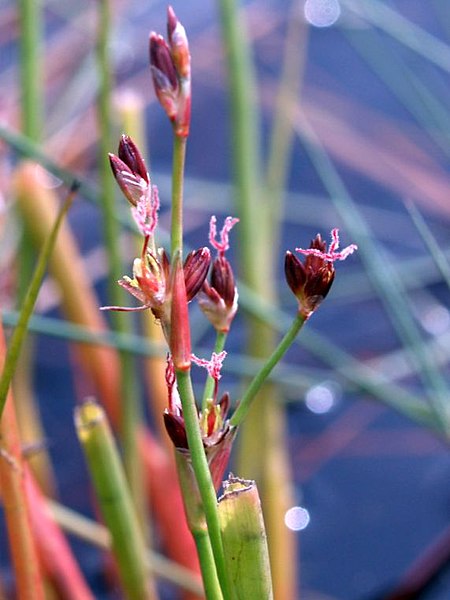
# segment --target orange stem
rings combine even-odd
[[[22,600],[44,600],[44,588],[35,541],[31,527],[30,510],[25,488],[24,473],[24,466],[22,456],[22,451],[12,394],[10,390],[7,399],[0,424],[1,453],[0,458],[0,484],[13,564],[16,576],[17,595]],[[6,346],[2,328],[0,323],[0,364],[2,368],[6,351]]]

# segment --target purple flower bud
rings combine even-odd
[[[155,33],[150,34],[150,59],[151,71],[156,94],[159,101],[173,125],[175,134],[180,137],[186,137],[189,133],[191,109],[190,54],[185,30],[176,17],[173,9],[169,6],[168,13],[168,24],[167,22],[169,45],[163,37]]]
[[[134,175],[142,177],[148,184],[150,181],[149,175],[143,158],[138,148],[130,136],[123,134],[120,141],[118,151],[118,156],[130,169]]]
[[[236,290],[234,275],[232,268],[228,260],[223,256],[219,256],[214,260],[211,275],[211,285],[223,300],[225,304],[228,308],[232,308],[235,302]]]
[[[110,165],[116,180],[123,193],[132,206],[136,206],[139,202],[142,196],[145,195],[150,187],[150,178],[146,168],[145,163],[137,147],[129,137],[124,135],[121,139],[119,146],[118,156],[113,154],[109,154]]]
[[[229,331],[231,323],[237,311],[238,294],[231,265],[223,255],[219,255],[213,262],[211,277],[211,284],[205,281],[201,290],[198,295],[198,301],[201,309],[217,331],[225,332]]]
[[[164,422],[166,430],[172,442],[177,449],[188,449],[188,445],[186,432],[185,427],[184,420],[182,416],[171,413],[167,408],[163,414]]]
[[[203,285],[209,269],[211,257],[209,249],[206,247],[190,252],[186,257],[183,268],[185,280],[187,299],[189,303],[196,295]]]
[[[299,301],[299,311],[306,319],[314,312],[329,292],[335,277],[334,260],[344,260],[358,248],[354,243],[338,252],[339,244],[338,229],[333,229],[331,233],[332,240],[327,250],[326,244],[319,234],[311,241],[309,249],[295,249],[306,257],[303,263],[289,251],[285,255],[285,272],[287,283]]]
[[[176,70],[171,55],[169,46],[162,36],[154,32],[151,32],[149,45],[150,63],[154,80],[155,90],[161,89],[164,92],[172,91],[173,93],[177,93],[179,85]]]
[[[335,270],[332,264],[315,257],[308,257],[303,265],[298,258],[288,251],[285,258],[285,271],[287,283],[297,298],[299,303],[299,310],[307,319],[318,307],[322,301],[327,295],[334,280]]]

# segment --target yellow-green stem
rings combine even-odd
[[[241,424],[245,418],[250,408],[252,402],[258,392],[274,368],[292,344],[301,328],[306,320],[304,316],[298,313],[291,326],[281,341],[261,369],[255,376],[246,390],[240,402],[238,407],[230,420],[230,424],[235,427]]]
[[[192,531],[199,559],[205,595],[208,600],[222,600],[223,596],[217,576],[216,567],[209,536],[207,530]]]
[[[171,236],[171,256],[173,257],[179,252],[182,257],[183,245],[183,197],[184,171],[186,148],[187,138],[174,135],[172,179]]]
[[[78,436],[84,452],[103,518],[111,534],[113,552],[117,561],[120,577],[127,597],[131,600],[148,600],[157,597],[148,575],[145,563],[146,550],[144,540],[137,516],[115,444],[103,409],[96,402],[88,401],[76,410],[75,420]]]
[[[231,600],[233,596],[228,584],[219,522],[217,510],[217,499],[203,444],[199,423],[197,409],[190,375],[190,371],[178,370],[176,373],[178,389],[181,401],[189,449],[194,473],[202,502],[210,540],[218,577],[222,591],[225,600]]]

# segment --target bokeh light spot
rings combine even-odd
[[[284,520],[287,527],[293,531],[299,531],[305,529],[308,525],[310,521],[310,515],[308,511],[304,508],[300,506],[294,506],[286,511]]]
[[[444,333],[449,329],[450,323],[450,313],[446,307],[440,304],[434,304],[425,310],[421,318],[422,325],[426,331],[432,335],[439,335]]]
[[[329,380],[318,385],[313,386],[306,392],[305,401],[307,408],[312,412],[316,414],[324,414],[330,411],[336,403],[341,394],[341,387],[336,383]]]
[[[338,0],[306,0],[304,7],[304,14],[307,21],[312,25],[316,27],[328,27],[334,24],[338,19],[341,13],[341,8]]]

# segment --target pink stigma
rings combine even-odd
[[[209,360],[199,358],[193,354],[191,357],[193,362],[198,366],[205,368],[207,371],[209,376],[217,383],[221,377],[221,371],[224,359],[227,355],[227,351],[223,351],[218,354],[214,352],[212,353],[211,360],[207,361]]]
[[[339,238],[339,232],[338,228],[334,228],[331,232],[331,237],[332,239],[327,252],[323,252],[315,248],[304,249],[300,248],[296,248],[296,251],[304,255],[312,255],[329,262],[333,262],[337,260],[343,261],[351,254],[358,249],[357,244],[351,244],[339,252],[337,251],[340,243]]]
[[[217,231],[216,224],[217,220],[215,216],[213,215],[210,220],[209,241],[212,247],[213,247],[218,251],[219,255],[223,256],[225,252],[229,249],[229,233],[234,226],[240,220],[237,218],[233,218],[230,216],[226,217],[223,228],[220,233],[220,241],[216,240],[217,235]]]

